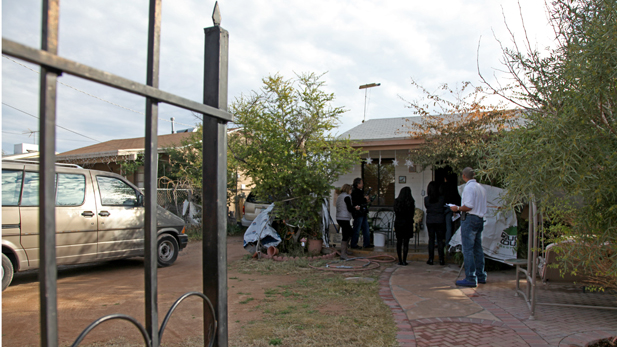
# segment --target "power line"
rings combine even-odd
[[[58,139],[58,141],[65,141],[82,142],[91,142],[89,141],[74,139]],[[24,136],[29,134],[27,133],[18,133],[14,132],[2,131],[2,133],[9,134],[19,135]]]
[[[62,129],[73,133],[89,139],[99,143],[103,141],[101,141],[97,140],[82,134],[56,124],[57,127]],[[22,110],[10,105],[3,102],[1,103],[6,106],[14,109],[25,114],[37,119],[39,119],[40,118],[36,116]]]
[[[145,117],[145,113],[120,105],[104,99],[72,86],[64,83],[58,80],[58,83],[79,92],[96,99],[124,109],[141,115]],[[40,72],[33,69],[24,64],[21,63],[7,56],[3,55],[3,57],[25,68],[38,74],[40,74]],[[186,124],[174,121],[175,124],[183,125],[187,126],[194,127],[195,125]],[[165,119],[161,117],[157,117],[162,121],[171,122],[170,120]]]

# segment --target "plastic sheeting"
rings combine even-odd
[[[487,213],[484,218],[484,229],[482,235],[482,246],[486,256],[500,260],[516,258],[517,234],[517,223],[516,216],[513,210],[499,210],[502,200],[501,196],[505,193],[504,189],[482,184],[487,193]],[[460,227],[452,237],[449,245],[453,247],[462,245]],[[458,187],[461,197],[464,185]]]
[[[277,247],[282,240],[274,228],[271,227],[270,213],[276,204],[271,204],[256,217],[246,231],[244,235],[244,248],[251,254],[256,253],[258,240],[261,240],[260,245],[260,251],[264,251],[271,246]]]

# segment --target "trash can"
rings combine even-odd
[[[385,233],[377,232],[375,232],[374,235],[374,245],[377,247],[384,247],[385,245],[386,236]]]

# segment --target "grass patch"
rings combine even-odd
[[[246,304],[254,300],[254,298],[252,297],[250,297],[244,300],[239,302],[241,304]]]
[[[383,302],[378,294],[379,286],[378,281],[366,283],[344,281],[349,274],[318,271],[308,268],[308,262],[304,260],[277,262],[266,260],[257,261],[252,259],[235,261],[231,266],[239,271],[254,274],[261,274],[263,280],[272,275],[292,275],[299,278],[292,283],[281,285],[274,284],[269,288],[263,288],[266,298],[256,300],[260,307],[258,311],[261,317],[244,325],[240,332],[229,337],[229,346],[270,346],[279,341],[283,346],[396,346],[396,327],[389,308]],[[361,276],[377,279],[383,268],[362,272]],[[310,264],[320,264],[319,260]]]
[[[186,233],[189,237],[189,241],[201,241],[203,238],[201,225],[187,225],[186,228]]]

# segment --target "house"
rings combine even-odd
[[[112,140],[81,148],[61,153],[56,156],[56,161],[66,163],[76,164],[86,168],[117,173],[123,175],[139,188],[144,188],[144,167],[139,167],[136,172],[128,173],[122,173],[120,164],[123,162],[137,159],[138,155],[144,153],[145,147],[145,137],[121,139]],[[166,162],[168,157],[165,152],[167,148],[180,146],[184,140],[189,139],[192,135],[191,131],[172,134],[162,135],[158,135],[158,151],[161,162]]]
[[[403,187],[410,187],[417,207],[425,211],[423,201],[429,181],[436,180],[442,183],[447,171],[443,169],[435,170],[431,167],[421,167],[415,164],[410,156],[410,150],[419,147],[423,140],[411,138],[408,133],[410,124],[421,121],[421,117],[417,117],[408,117],[373,119],[367,121],[341,134],[339,138],[347,138],[353,141],[352,146],[367,152],[363,156],[363,161],[354,166],[352,171],[340,176],[338,181],[334,183],[334,187],[340,187],[346,183],[351,184],[355,178],[360,177],[364,180],[364,189],[372,188],[370,196],[377,195],[370,209],[374,212],[381,209],[392,209],[395,199]],[[337,195],[333,192],[331,204],[331,215],[335,216],[335,200]],[[428,242],[427,231],[420,232],[420,243]]]
[[[56,158],[58,162],[70,163],[79,165],[86,168],[112,172],[120,174],[124,176],[138,187],[143,189],[144,185],[144,166],[140,167],[134,172],[122,172],[121,167],[121,163],[127,161],[135,160],[139,155],[144,153],[145,137],[121,139],[112,140],[58,154]],[[186,131],[173,134],[161,135],[158,136],[159,165],[165,166],[168,161],[167,148],[182,146],[183,141],[190,139],[194,132]],[[235,215],[238,220],[243,216],[239,215],[235,211],[241,212],[245,197],[250,193],[251,180],[243,175],[242,172],[236,172],[238,184],[237,189],[230,191],[228,195],[233,196],[229,211]],[[230,129],[227,131],[234,131],[237,129]],[[161,171],[166,172],[164,166]]]

